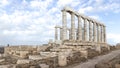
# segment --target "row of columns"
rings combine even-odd
[[[69,30],[69,39],[67,39],[67,29],[68,31],[67,24],[67,13],[66,15],[67,11],[66,10],[62,10],[62,27],[60,29],[60,40],[76,40],[83,41],[87,41],[88,35],[89,34],[89,40],[90,42],[94,41],[95,42],[102,42],[103,43],[104,42],[105,44],[106,40],[106,30],[104,29],[106,29],[104,25],[93,21],[91,20],[86,19],[88,18],[83,18],[83,17],[79,15],[78,17],[77,15],[78,21],[78,25],[77,30],[76,32],[75,23],[75,16],[74,12],[69,12],[71,15],[71,28]],[[55,32],[55,40],[58,40],[58,33],[57,35],[58,32],[56,27]],[[80,19],[83,19],[84,23],[84,28],[82,28],[82,20]],[[88,29],[87,28],[87,21],[89,24],[89,28]],[[75,36],[75,33],[77,33],[77,36]],[[86,30],[90,29],[89,30],[89,33],[88,32],[88,31]]]

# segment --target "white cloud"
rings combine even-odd
[[[80,8],[79,11],[81,13],[92,12],[93,12],[94,8],[93,10],[93,7],[89,6],[88,7]]]
[[[100,17],[97,15],[93,15],[95,16],[88,16],[90,17],[97,20],[100,20]]]
[[[3,7],[9,4],[8,0],[0,0],[0,7]]]
[[[111,40],[115,43],[120,43],[120,34],[110,33],[107,34],[107,39],[110,40]]]
[[[0,8],[0,21],[0,25],[3,27],[0,27],[0,33],[1,31],[0,37],[3,38],[4,38],[12,42],[12,40],[21,41],[24,39],[24,43],[28,41],[32,41],[34,38],[34,41],[40,40],[44,41],[48,40],[52,38],[53,40],[54,34],[54,26],[57,25],[61,25],[62,19],[61,9],[65,6],[69,6],[76,10],[79,10],[80,13],[85,13],[85,16],[88,13],[95,13],[97,12],[108,11],[108,10],[112,12],[113,11],[114,11],[119,14],[120,10],[117,10],[120,8],[118,3],[103,3],[106,1],[100,0],[90,0],[86,2],[87,1],[79,0],[60,0],[56,1],[50,0],[34,0],[30,1],[26,0],[23,0],[22,3],[17,3],[20,5],[14,4],[13,6],[14,0],[12,2],[7,0],[0,0],[0,7],[3,6],[5,6],[9,4],[9,6],[3,9]],[[89,16],[96,19],[100,19],[99,15],[93,14],[92,15],[88,14],[91,15]],[[70,15],[66,15],[68,16],[68,20],[70,20]],[[69,23],[68,25],[70,25]]]

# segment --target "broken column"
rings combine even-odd
[[[67,57],[64,52],[59,52],[58,58],[58,62],[59,66],[66,66],[67,64]]]

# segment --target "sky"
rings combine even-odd
[[[80,13],[98,20],[106,25],[107,37],[107,43],[112,44],[120,43],[120,4],[120,0],[0,0],[0,45],[8,45],[6,44],[16,45],[37,45],[46,43],[50,40],[48,39],[53,39],[54,41],[54,29],[55,25],[61,25],[62,21],[62,15],[61,11],[64,6],[69,6]]]

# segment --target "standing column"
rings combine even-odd
[[[101,43],[103,43],[103,25],[101,25]]]
[[[74,40],[75,40],[75,20],[74,13],[71,13],[71,39]]]
[[[87,19],[84,19],[84,41],[87,41]]]
[[[104,28],[104,43],[106,43],[106,26],[104,26],[103,30]]]
[[[93,40],[95,43],[97,39],[96,34],[96,24],[97,23],[93,22],[93,36],[94,36]]]
[[[99,23],[99,41],[101,44],[101,25]]]
[[[97,42],[99,42],[99,33],[100,35],[99,30],[99,24],[97,24]]]
[[[63,29],[62,36],[62,40],[66,40],[67,38],[67,21],[66,17],[67,19],[66,12],[65,10],[62,10],[62,29],[63,27],[62,31]]]
[[[69,30],[69,40],[71,40],[71,29],[67,29]]]
[[[89,23],[89,41],[92,41],[92,25],[90,24],[92,24],[90,20]]]
[[[62,40],[62,28],[60,28],[60,40]]]
[[[55,40],[58,40],[58,34],[57,27],[55,27]]]
[[[81,18],[82,17],[78,16],[78,40],[81,41],[82,39],[82,29]]]

